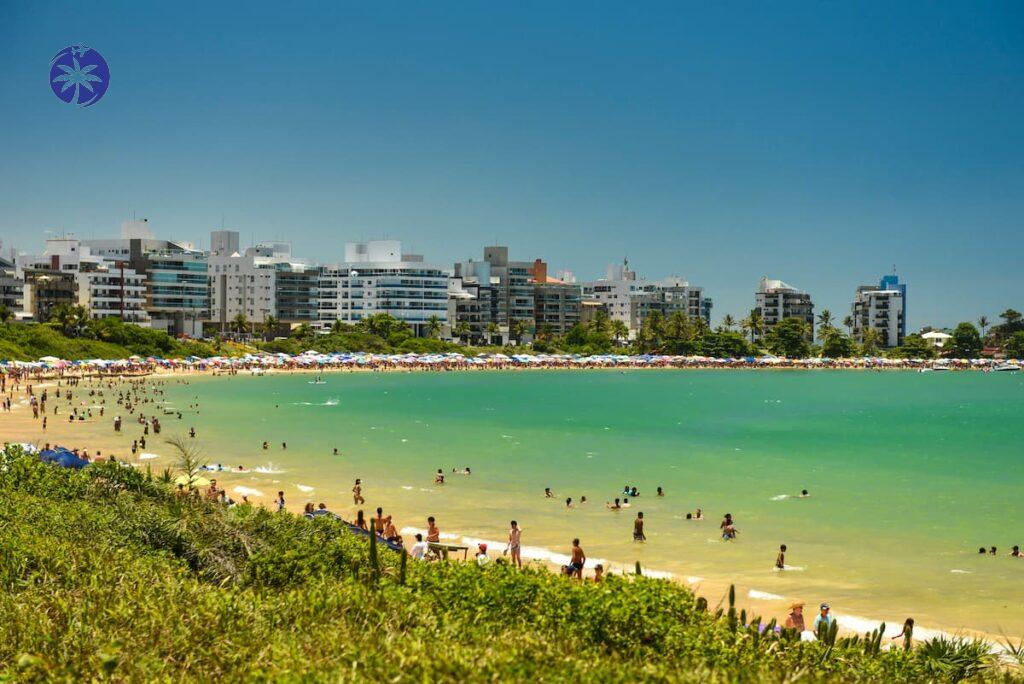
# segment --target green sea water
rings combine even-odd
[[[326,384],[313,385],[309,375],[196,379],[188,385],[167,387],[169,403],[187,411],[182,426],[194,425],[209,461],[281,471],[230,476],[227,487],[246,486],[271,496],[280,488],[296,511],[305,501],[324,502],[347,518],[354,513],[350,491],[354,478],[363,478],[367,514],[379,505],[395,515],[398,526],[424,528],[426,515],[435,515],[443,532],[503,542],[512,517],[524,528],[523,545],[565,553],[576,535],[589,556],[632,567],[634,561],[713,588],[736,581],[747,603],[767,615],[783,614],[790,598],[831,602],[838,613],[897,621],[912,615],[918,624],[953,631],[964,627],[991,633],[1024,634],[1024,560],[1009,558],[1010,546],[1024,543],[1024,374],[807,371],[564,371],[326,374]],[[630,509],[614,513],[603,507],[629,484],[641,492]],[[725,512],[734,514],[740,537],[730,544],[719,540],[718,523]],[[648,542],[637,545],[630,536],[636,511],[646,513]],[[771,571],[780,543],[788,544],[787,563],[803,570]],[[701,507],[706,521],[687,522],[684,515]],[[586,495],[588,504],[567,509],[564,500]],[[449,476],[445,487],[432,484],[438,467]],[[978,547],[995,545],[998,556],[978,556]],[[471,477],[450,474],[469,465]],[[810,498],[786,497],[808,488]],[[198,414],[186,409],[198,400]]]

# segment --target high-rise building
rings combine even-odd
[[[580,322],[580,314],[582,291],[580,286],[548,275],[546,263],[540,259],[536,259],[531,270],[531,279],[533,283],[534,305],[534,329],[537,334],[565,335],[574,325]]]
[[[418,336],[426,336],[434,319],[445,329],[448,325],[449,289],[449,270],[437,265],[425,263],[421,255],[403,254],[400,241],[392,240],[346,243],[344,262],[323,267],[319,276],[319,328],[328,329],[336,320],[353,324],[371,315],[384,313],[409,324]]]
[[[878,286],[864,285],[857,288],[852,306],[853,336],[859,342],[863,342],[865,331],[874,330],[878,333],[882,347],[896,347],[902,345],[906,334],[906,284],[899,283],[898,275],[887,275],[882,278]]]
[[[13,261],[9,261],[0,257],[0,306],[5,307],[10,314],[15,315],[24,311],[24,295],[25,281],[17,276],[15,265]]]
[[[583,298],[587,301],[598,303],[609,315],[611,319],[621,321],[629,327],[630,337],[634,337],[648,315],[655,310],[666,316],[680,311],[692,319],[702,319],[710,325],[712,300],[704,295],[703,288],[691,284],[685,279],[672,277],[659,281],[653,281],[637,278],[636,273],[629,268],[628,261],[624,260],[622,265],[609,267],[605,279],[582,283]]]
[[[60,238],[48,239],[43,255],[18,255],[17,270],[26,283],[23,306],[36,320],[47,321],[53,308],[61,304],[80,305],[87,309],[91,318],[117,317],[126,322],[149,326],[150,318],[145,308],[145,275],[135,271],[126,259],[109,259],[91,252],[90,247],[69,234]]]
[[[808,324],[809,338],[813,340],[814,322],[813,303],[810,295],[793,287],[782,281],[761,277],[755,297],[755,307],[762,317],[765,334],[781,321],[788,318],[797,318]]]
[[[512,333],[522,332],[518,341],[529,342],[536,332],[533,274],[534,262],[508,260],[508,248],[504,246],[486,246],[484,250],[484,257],[482,261],[471,260],[455,264],[455,276],[462,280],[463,288],[474,285],[481,304],[486,303],[487,309],[480,312],[480,328],[486,331],[489,339],[506,343],[517,337]]]
[[[172,335],[203,337],[202,322],[210,317],[207,253],[197,250],[188,242],[156,239],[147,219],[122,222],[120,239],[84,240],[82,244],[89,247],[91,252],[109,259],[126,261],[137,273],[145,275],[145,307],[150,317],[152,327]]]

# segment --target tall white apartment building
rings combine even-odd
[[[637,279],[636,273],[629,268],[628,261],[624,260],[623,264],[608,267],[605,279],[582,283],[583,298],[591,302],[598,302],[613,320],[620,320],[629,327],[631,339],[639,331],[644,319],[654,310],[666,316],[681,311],[691,318],[701,318],[710,323],[712,300],[704,295],[704,289],[691,284],[683,278],[672,277],[659,281]]]
[[[781,321],[787,318],[797,318],[808,324],[810,339],[813,339],[814,320],[813,305],[810,295],[780,280],[770,279],[762,276],[755,294],[755,306],[763,320],[765,333]]]
[[[902,345],[905,336],[906,324],[906,284],[899,283],[898,276],[893,275],[884,277],[878,286],[864,285],[857,288],[852,306],[853,336],[859,342],[863,342],[865,331],[871,329],[878,332],[883,347],[896,347]]]
[[[87,309],[91,318],[117,317],[126,322],[149,326],[150,318],[145,306],[145,275],[138,273],[128,265],[127,260],[112,260],[92,253],[89,247],[73,236],[48,239],[42,255],[18,255],[16,263],[17,273],[26,283],[24,301],[25,312],[45,321],[52,307],[62,303],[82,305]]]
[[[425,263],[421,255],[403,254],[401,242],[396,240],[346,243],[344,262],[322,267],[319,282],[319,328],[328,330],[335,320],[353,324],[372,314],[385,313],[410,325],[418,336],[426,335],[428,321],[435,316],[444,327],[448,325],[448,296],[450,270],[437,265]]]
[[[277,317],[276,295],[277,273],[279,266],[292,263],[290,246],[280,243],[263,243],[239,252],[238,232],[221,230],[211,232],[211,248],[208,258],[208,267],[210,302],[210,321],[223,330],[228,330],[239,315],[243,315],[249,324],[261,324],[270,316]]]

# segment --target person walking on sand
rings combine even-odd
[[[586,555],[580,545],[580,541],[577,537],[572,540],[571,559],[568,567],[568,576],[575,577],[582,580],[582,574],[586,559]]]
[[[823,624],[826,629],[830,628],[835,619],[830,612],[830,606],[826,603],[822,603],[820,606],[820,614],[815,618],[813,626],[816,634]]]
[[[522,568],[521,553],[521,530],[518,526],[517,521],[512,520],[510,524],[510,529],[508,539],[508,549],[513,567]]]
[[[643,512],[638,512],[636,519],[634,521],[633,540],[641,542],[646,540],[644,532],[644,516]]]
[[[357,478],[352,489],[354,505],[361,505],[365,503],[365,499],[363,497],[361,493],[362,489],[361,484],[361,479]]]

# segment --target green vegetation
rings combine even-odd
[[[36,360],[44,356],[73,360],[97,358],[109,359],[126,358],[132,355],[145,357],[180,358],[194,355],[203,357],[230,353],[229,349],[201,342],[175,339],[163,332],[124,323],[115,317],[97,320],[85,318],[38,324],[6,323],[0,324],[0,359],[19,360]]]
[[[44,464],[12,448],[0,457],[0,680],[37,681],[125,680],[403,681],[564,681],[572,679],[606,681],[780,681],[837,679],[847,681],[954,681],[964,676],[989,681],[1021,681],[969,640],[931,641],[916,649],[880,651],[878,634],[852,639],[825,632],[820,643],[801,643],[790,633],[758,632],[759,619],[735,608],[733,597],[718,611],[680,585],[636,575],[582,583],[539,569],[516,571],[504,564],[420,563],[372,545],[335,520],[312,520],[244,505],[230,508],[172,492],[169,472],[157,477],[115,464],[98,464],[76,472]]]

